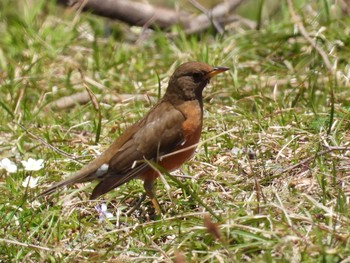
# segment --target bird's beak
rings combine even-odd
[[[225,71],[229,70],[229,68],[225,67],[214,67],[212,71],[208,72],[205,76],[206,79],[209,79],[216,75]]]

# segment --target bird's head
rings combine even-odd
[[[202,99],[202,92],[205,87],[209,82],[212,77],[216,75],[229,69],[225,67],[213,67],[201,62],[188,62],[183,64],[178,67],[170,78],[168,87],[165,96],[169,96],[176,97],[181,100],[187,100]]]

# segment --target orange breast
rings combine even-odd
[[[160,160],[159,164],[167,170],[172,171],[179,168],[184,163],[192,157],[194,153],[197,146],[195,146],[199,141],[201,135],[202,127],[202,111],[200,105],[198,101],[187,101],[177,108],[183,113],[186,118],[182,126],[182,128],[185,140],[183,144],[175,148],[173,152],[168,154]],[[144,174],[139,176],[138,178],[144,180],[152,180],[157,179],[158,175],[154,170],[150,170]]]
[[[170,171],[174,170],[178,168],[185,162],[191,158],[195,152],[196,146],[192,147],[190,146],[196,145],[199,141],[201,135],[202,127],[202,111],[200,105],[198,101],[188,101],[179,106],[179,110],[185,115],[186,119],[183,124],[182,128],[185,140],[183,144],[175,148],[173,152],[175,154],[170,154],[166,157],[160,161],[160,165]],[[190,148],[183,151],[180,150]]]

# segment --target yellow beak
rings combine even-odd
[[[225,67],[214,67],[212,71],[208,72],[205,76],[206,79],[209,79],[216,75],[225,71],[229,70],[229,68]]]

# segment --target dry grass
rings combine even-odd
[[[272,262],[278,261],[297,262],[306,261],[347,262],[349,251],[349,127],[349,20],[332,1],[293,2],[293,8],[307,34],[317,46],[317,50],[291,17],[291,6],[280,4],[276,14],[257,31],[238,28],[222,37],[206,35],[169,39],[161,32],[156,32],[136,42],[104,35],[104,21],[88,14],[76,16],[45,1],[18,3],[21,8],[16,9],[9,1],[3,1],[0,28],[2,37],[0,41],[0,112],[0,160],[8,156],[18,167],[18,172],[10,174],[0,169],[1,214],[0,259],[4,262],[86,262],[171,262],[175,258],[192,262],[234,262],[239,261]],[[157,189],[158,199],[165,212],[161,218],[153,218],[152,207],[147,199],[129,217],[126,213],[139,199],[143,190],[141,182],[133,181],[111,192],[95,203],[87,200],[93,185],[81,184],[55,193],[49,199],[30,200],[49,185],[76,170],[104,149],[130,124],[142,116],[157,99],[159,91],[159,75],[161,90],[165,89],[168,78],[177,65],[188,60],[198,60],[231,68],[229,73],[218,76],[205,91],[205,122],[201,144],[195,157],[174,174],[191,178],[174,177],[164,174],[164,180],[158,180]],[[101,136],[97,144],[98,115],[90,103],[59,111],[51,109],[48,104],[64,96],[69,96],[84,89],[78,69],[82,70],[90,89],[97,95],[146,94],[149,100],[132,100],[125,102],[104,101],[100,103],[102,120]],[[25,171],[20,163],[30,157],[45,159],[45,169],[31,172]],[[105,202],[113,219],[99,221],[99,215],[93,206]],[[23,187],[22,182],[29,175],[40,179],[36,188]],[[333,69],[325,67],[324,53]],[[35,138],[18,125],[22,124]]]

